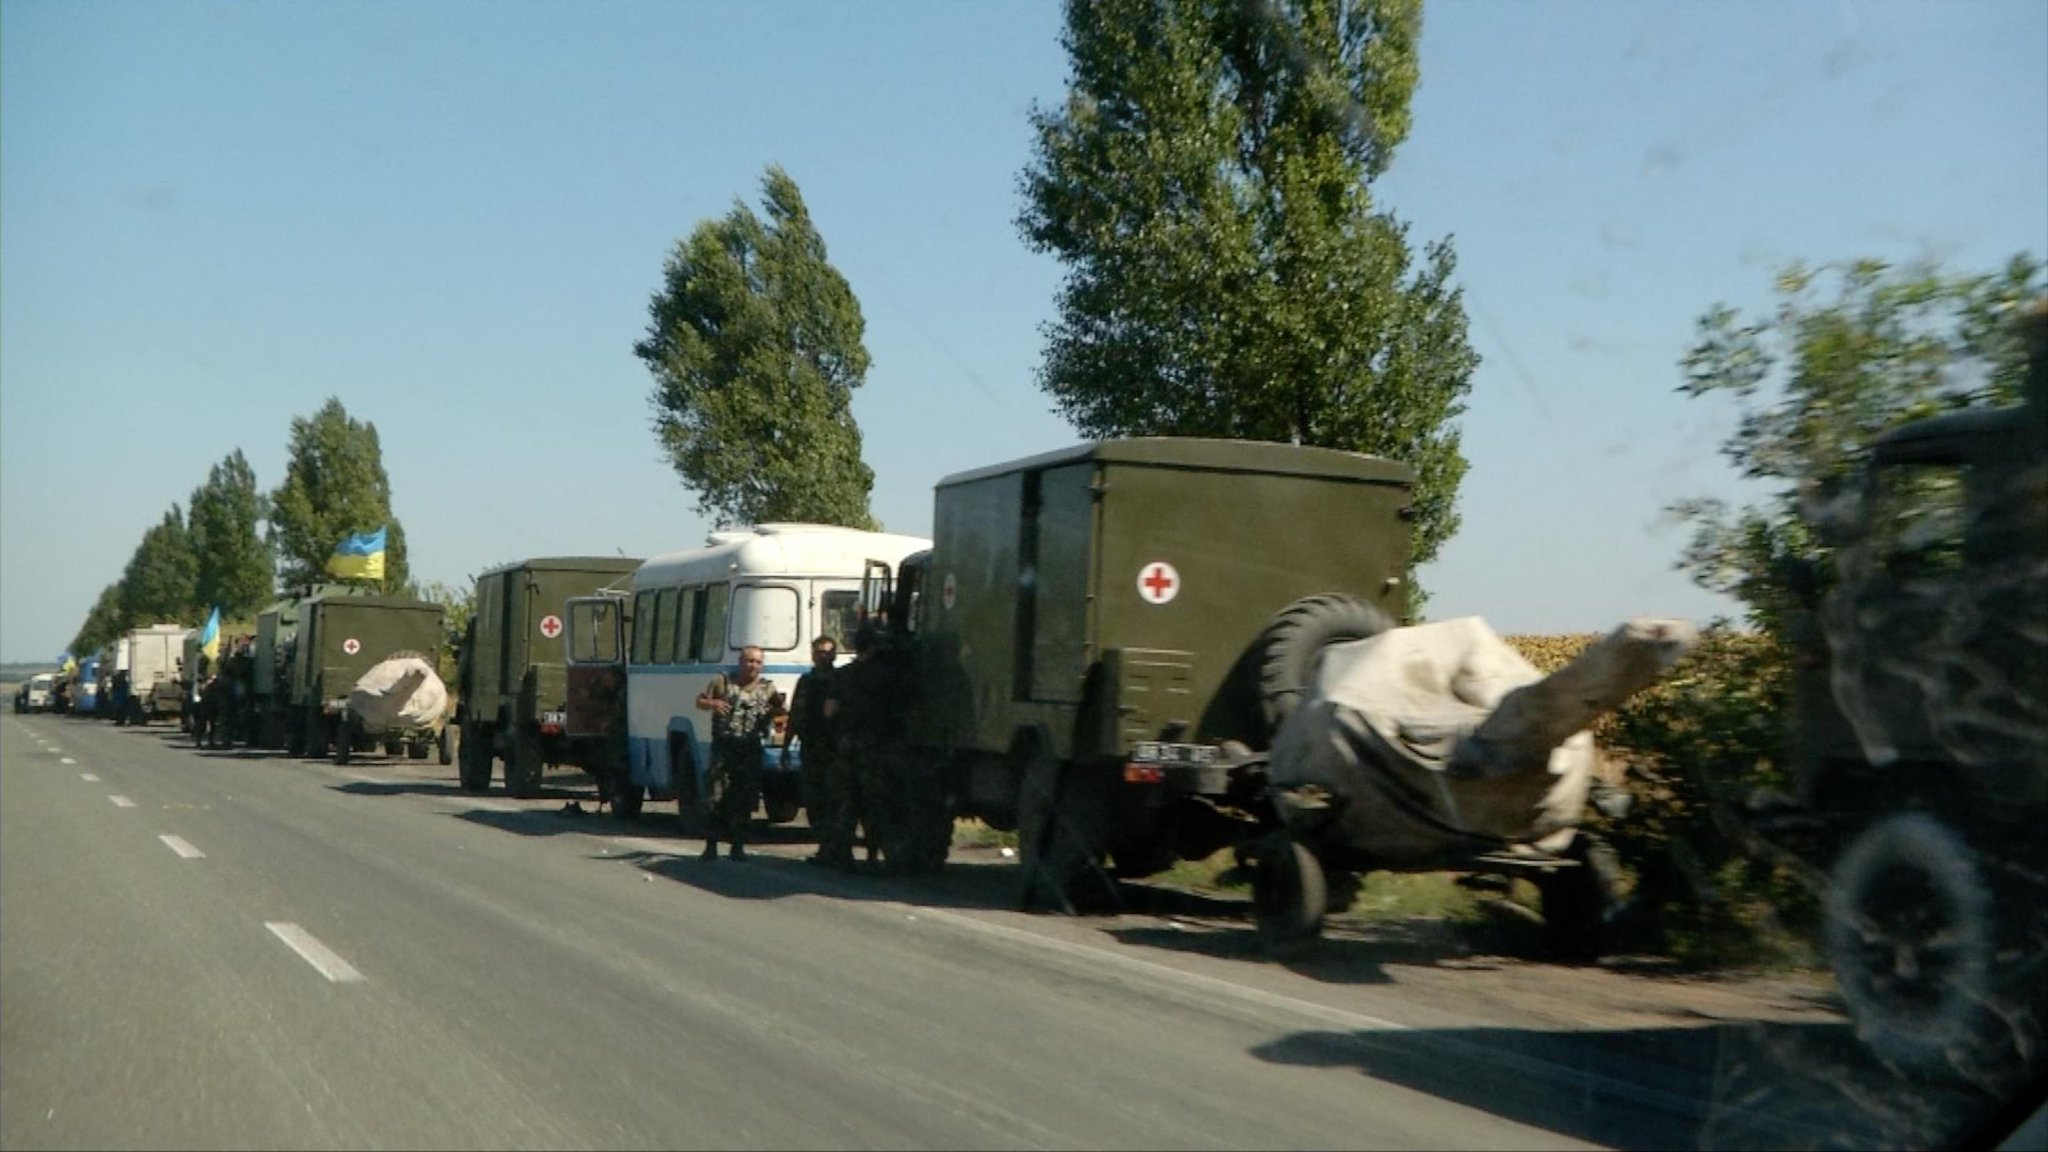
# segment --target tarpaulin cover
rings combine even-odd
[[[424,659],[413,656],[399,656],[386,659],[371,668],[358,679],[348,698],[348,710],[361,720],[364,731],[375,732],[405,728],[438,728],[449,700],[446,686],[432,667]]]
[[[1547,680],[1477,616],[1397,629],[1325,649],[1309,696],[1280,729],[1272,755],[1271,778],[1291,827],[1305,839],[1328,838],[1370,857],[1378,867],[1414,870],[1457,867],[1475,853],[1528,845],[1560,851],[1582,817],[1597,762],[1588,724],[1655,680],[1693,641],[1697,632],[1684,621],[1638,620],[1618,629]],[[1289,796],[1311,798],[1307,809],[1285,802]]]

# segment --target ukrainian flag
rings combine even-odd
[[[372,533],[352,535],[339,544],[327,562],[327,571],[338,578],[380,581],[384,578],[387,526],[381,526]]]
[[[215,606],[208,621],[201,632],[199,640],[199,650],[210,660],[217,659],[219,647],[220,615],[219,607]]]

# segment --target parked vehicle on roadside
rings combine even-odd
[[[818,634],[835,637],[843,654],[851,653],[866,564],[873,558],[892,565],[931,544],[924,538],[812,524],[770,523],[739,530],[713,532],[702,548],[656,556],[642,563],[630,576],[631,604],[608,608],[604,598],[582,598],[570,610],[570,625],[578,626],[569,675],[585,686],[571,692],[570,729],[594,738],[605,729],[601,686],[611,677],[624,682],[626,776],[611,798],[620,815],[636,814],[647,796],[676,799],[680,813],[699,810],[710,751],[710,720],[694,703],[714,675],[734,669],[741,649],[758,645],[767,659],[763,675],[787,697],[801,673],[809,670],[809,645]],[[764,745],[761,804],[769,822],[793,821],[803,810],[800,751],[785,764]],[[769,745],[780,746],[780,722]]]
[[[884,627],[886,658],[852,666],[894,681],[869,696],[903,702],[905,721],[888,737],[899,758],[891,860],[915,872],[944,863],[955,816],[970,816],[1018,834],[1027,903],[1065,903],[1086,881],[1155,874],[1180,857],[1198,859],[1257,831],[1270,734],[1293,706],[1324,643],[1376,634],[1392,625],[1406,606],[1412,469],[1401,463],[1353,453],[1285,444],[1143,437],[1099,442],[945,478],[935,489],[934,547],[895,565],[878,563],[863,595],[865,610]]]
[[[298,601],[299,630],[293,649],[285,721],[288,753],[324,759],[336,738],[350,693],[366,671],[395,654],[408,653],[423,657],[430,667],[437,663],[444,636],[442,606],[425,601],[346,588],[328,588]]]
[[[2040,302],[2022,320],[2030,361],[2022,405],[1961,410],[1905,424],[1877,438],[1848,488],[1816,502],[1817,530],[1832,550],[1832,574],[1804,565],[1796,574],[1808,616],[1794,634],[1805,637],[1793,684],[1790,753],[1797,795],[1756,804],[1755,830],[1806,863],[1823,901],[1825,942],[1839,989],[1862,1040],[1889,1062],[1917,1073],[1982,1083],[1993,1073],[2024,1076],[2048,1066],[2041,1040],[2048,1025],[2048,847],[2040,831],[2048,810],[2048,442],[2048,302]]]
[[[539,794],[545,766],[571,765],[598,775],[601,795],[614,791],[603,741],[567,731],[568,682],[563,643],[566,602],[610,585],[623,586],[643,561],[616,557],[549,557],[530,559],[488,570],[476,578],[475,608],[461,646],[457,678],[457,723],[461,729],[459,781],[466,791],[479,792],[488,788],[495,760],[503,760],[506,791],[521,798]]]
[[[181,681],[185,640],[191,629],[179,624],[157,624],[131,631],[117,641],[116,672],[125,674],[122,688],[115,691],[115,719],[117,724],[139,725],[183,714],[183,687]]]
[[[56,677],[55,673],[37,673],[26,682],[23,692],[23,710],[30,713],[47,712],[52,706]]]

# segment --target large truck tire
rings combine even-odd
[[[335,727],[334,762],[338,765],[345,765],[349,764],[361,735],[359,730],[360,722],[349,713],[343,712],[337,719]]]
[[[454,724],[444,724],[435,740],[438,762],[443,767],[451,765],[455,758],[455,745],[457,729]]]
[[[1282,833],[1276,833],[1257,848],[1253,873],[1253,902],[1259,934],[1269,952],[1283,953],[1319,936],[1330,904],[1326,877],[1319,861],[1308,848]]]
[[[1256,644],[1260,662],[1259,692],[1269,742],[1296,708],[1312,682],[1322,650],[1332,644],[1368,638],[1395,626],[1383,612],[1360,598],[1341,594],[1327,594],[1301,598],[1274,615]]]
[[[1955,1075],[1987,1049],[2004,1042],[2003,1027],[1994,1011],[1993,964],[1996,937],[1992,896],[1976,856],[1960,835],[1930,813],[1910,812],[1883,818],[1858,834],[1832,867],[1824,909],[1824,937],[1839,991],[1860,1038],[1880,1059],[1921,1075]]]
[[[953,816],[946,790],[946,771],[937,753],[925,751],[905,751],[897,757],[900,784],[898,824],[900,842],[892,853],[892,861],[899,870],[909,875],[927,875],[942,871],[950,852],[953,830]]]
[[[615,817],[629,821],[637,820],[642,813],[645,797],[645,789],[639,785],[617,781],[611,785],[610,799]]]
[[[318,707],[308,707],[307,712],[306,729],[307,735],[305,753],[306,758],[318,760],[327,758],[331,741],[331,721]]]
[[[462,790],[473,793],[482,793],[488,789],[492,773],[491,736],[488,728],[474,722],[464,725],[464,730],[458,742],[457,752],[460,765],[457,776]]]
[[[1062,765],[1045,752],[1029,767],[1019,801],[1019,855],[1022,872],[1020,907],[1025,910],[1084,911],[1116,903],[1117,895],[1101,864],[1104,858],[1115,780],[1101,767]]]
[[[772,825],[786,824],[795,820],[802,810],[801,800],[794,797],[764,795],[763,800],[764,813],[768,823]]]
[[[538,797],[541,793],[544,766],[542,745],[539,736],[523,724],[515,724],[505,766],[505,780],[508,793],[516,798],[527,799]]]

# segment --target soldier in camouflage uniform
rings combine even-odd
[[[711,761],[707,775],[708,830],[702,860],[716,860],[719,839],[729,841],[731,859],[744,862],[746,833],[760,793],[760,772],[763,743],[776,717],[785,713],[783,695],[761,676],[766,661],[760,647],[748,646],[742,650],[736,674],[717,674],[696,700],[698,708],[712,713]]]
[[[894,842],[891,801],[890,754],[902,703],[892,686],[879,630],[864,624],[856,638],[855,662],[837,671],[827,705],[827,714],[836,726],[839,738],[833,782],[831,843],[850,865],[856,825],[865,831],[866,861],[872,867]]]
[[[836,670],[837,643],[830,635],[821,635],[812,642],[813,669],[799,678],[792,695],[789,721],[785,729],[782,756],[786,768],[791,741],[801,741],[802,793],[810,826],[819,834],[819,850],[811,862],[843,869],[852,863],[850,845],[839,845],[832,836],[837,824],[832,814],[837,796],[836,726],[825,711]]]

